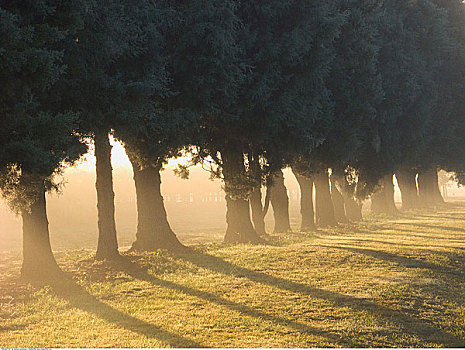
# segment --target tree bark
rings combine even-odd
[[[95,134],[94,140],[95,144],[96,168],[96,184],[97,198],[98,220],[98,228],[99,232],[96,259],[114,259],[119,257],[117,238],[116,231],[114,197],[111,158],[111,147],[107,132],[100,132]]]
[[[333,205],[330,192],[329,179],[328,172],[326,169],[317,173],[314,178],[316,196],[315,197],[316,220],[316,224],[323,227],[328,226],[336,226],[337,222],[335,217]]]
[[[419,197],[421,202],[427,205],[433,206],[439,204],[444,203],[444,200],[441,194],[439,189],[438,178],[438,173],[437,168],[433,167],[419,172],[418,177],[418,187]]]
[[[397,170],[395,174],[401,194],[402,202],[402,210],[407,210],[414,209],[419,207],[419,200],[417,187],[416,182],[416,170],[411,169],[407,168],[402,168]]]
[[[260,236],[266,235],[266,230],[264,218],[266,214],[263,207],[262,202],[262,196],[260,188],[256,188],[252,193],[249,200],[252,214],[252,219],[255,230]]]
[[[308,231],[315,230],[314,212],[313,199],[313,178],[304,176],[299,174],[293,170],[295,177],[299,184],[301,197],[300,204],[300,209],[302,220],[301,227],[301,231]]]
[[[393,175],[392,173],[383,177],[380,181],[380,185],[381,187],[379,191],[371,195],[372,206],[371,204],[371,210],[376,213],[383,213],[391,215],[394,215],[398,213],[394,200],[394,192]]]
[[[275,225],[274,229],[274,233],[283,233],[292,231],[290,226],[289,209],[289,199],[287,194],[287,190],[284,183],[284,177],[281,170],[273,175],[273,181],[272,183],[270,200],[273,210]]]
[[[56,275],[61,272],[53,255],[50,242],[49,229],[49,223],[47,217],[46,208],[45,187],[42,185],[37,197],[28,210],[22,210],[23,228],[23,262],[21,272],[22,277],[29,279],[47,279]]]
[[[136,236],[136,240],[133,244],[131,250],[140,251],[152,251],[158,249],[166,249],[172,251],[184,250],[186,247],[182,245],[169,225],[161,191],[161,179],[160,175],[161,165],[157,166],[151,166],[141,169],[139,165],[135,160],[130,158],[133,169],[137,200],[138,223]]]
[[[346,216],[343,196],[336,186],[336,182],[335,177],[333,174],[330,176],[331,186],[331,197],[333,205],[335,218],[338,223],[347,223],[349,222]]]
[[[264,243],[264,240],[258,235],[253,226],[250,217],[250,209],[248,200],[239,196],[233,195],[234,189],[241,185],[242,177],[245,173],[243,154],[234,150],[230,150],[221,152],[223,173],[225,185],[227,211],[226,215],[227,227],[226,234],[224,240],[227,243],[252,243],[257,244]]]

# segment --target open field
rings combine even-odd
[[[194,246],[192,252],[178,255],[159,252],[143,255],[125,254],[124,260],[118,263],[94,262],[91,250],[57,252],[57,258],[68,276],[60,281],[54,281],[45,286],[28,284],[18,279],[20,260],[16,254],[2,256],[0,263],[0,347],[7,347],[242,347],[387,347],[391,346],[412,347],[465,346],[465,204],[449,204],[432,211],[417,211],[394,218],[369,215],[363,223],[312,232],[273,236],[268,246],[206,244]]]

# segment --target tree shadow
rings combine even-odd
[[[383,251],[366,248],[357,248],[344,246],[326,245],[319,245],[320,247],[336,249],[349,251],[355,253],[363,254],[378,259],[393,262],[408,268],[424,268],[429,270],[441,277],[448,279],[452,278],[465,280],[465,273],[448,267],[417,259],[410,257],[406,257]]]
[[[393,321],[407,333],[413,334],[426,341],[441,345],[443,342],[448,345],[465,345],[465,340],[456,338],[451,334],[447,333],[431,324],[419,319],[390,308],[375,303],[364,298],[360,298],[309,286],[298,282],[294,282],[280,277],[273,276],[260,272],[248,269],[203,252],[198,252],[187,255],[179,255],[179,257],[199,267],[204,268],[219,273],[239,278],[246,278],[252,281],[294,293],[299,293],[312,297],[328,301],[338,306],[343,306],[358,311],[365,311],[377,316]]]
[[[456,239],[445,237],[437,236],[433,236],[429,233],[411,229],[399,228],[399,232],[400,231],[407,233],[407,234],[391,232],[381,232],[385,228],[377,230],[369,230],[357,229],[353,232],[358,233],[362,233],[375,234],[379,233],[384,234],[388,234],[392,236],[400,236],[405,238],[408,237],[414,237],[423,239],[440,240],[450,241],[457,242],[464,242],[464,239]],[[405,225],[403,223],[397,225]],[[418,234],[423,233],[425,234]]]
[[[360,243],[375,243],[387,245],[392,246],[399,246],[413,248],[418,247],[437,248],[444,249],[449,248],[447,249],[465,250],[465,247],[461,247],[441,245],[432,245],[427,243],[423,243],[420,240],[418,243],[408,244],[409,243],[392,242],[379,240],[356,238],[340,238],[346,241],[341,243],[355,244]],[[370,231],[365,231],[357,231],[357,233],[370,233]],[[407,239],[409,237],[405,236],[403,237]]]
[[[420,227],[437,229],[454,231],[458,232],[465,233],[465,229],[456,227],[444,226],[436,225],[432,225],[421,223],[392,223],[395,225],[401,225],[416,226]],[[465,241],[465,236],[464,239],[463,241]]]
[[[117,326],[152,339],[156,339],[171,347],[206,347],[194,341],[176,334],[161,329],[153,324],[146,322],[122,312],[101,301],[94,296],[88,293],[85,288],[79,285],[68,276],[64,276],[64,278],[51,280],[46,284],[52,288],[51,291],[58,297],[68,302],[71,306],[94,315],[104,320]],[[36,283],[35,287],[42,287],[45,285]]]
[[[134,278],[140,280],[145,281],[153,285],[166,288],[199,298],[204,300],[239,312],[244,315],[274,323],[284,327],[288,327],[300,332],[324,337],[329,341],[336,345],[346,347],[358,347],[364,345],[361,343],[357,343],[346,337],[343,337],[334,332],[325,331],[315,327],[312,327],[303,323],[295,321],[282,317],[274,316],[262,311],[253,308],[246,305],[235,302],[214,294],[158,278],[148,273],[146,269],[142,268],[137,264],[128,259],[122,264],[118,263],[115,268],[124,272]]]
[[[464,221],[465,219],[465,218],[459,217],[448,216],[442,215],[432,215],[416,214],[415,216],[417,217],[430,219],[434,219],[441,220],[441,219],[446,220],[460,220]]]

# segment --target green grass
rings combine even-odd
[[[32,285],[18,279],[20,262],[17,256],[3,257],[0,262],[0,347],[329,347],[465,347],[465,205],[445,205],[433,211],[415,211],[396,218],[369,216],[361,223],[313,232],[275,235],[268,246],[237,245],[209,245],[195,246],[192,252],[180,255],[158,252],[142,255],[124,254],[125,259],[119,263],[97,262],[92,259],[92,251],[57,252],[60,264],[67,273],[68,278],[45,285]]]

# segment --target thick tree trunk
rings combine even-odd
[[[402,168],[397,170],[395,174],[401,194],[402,202],[402,210],[407,210],[414,209],[419,207],[419,203],[418,192],[416,182],[416,170],[411,169],[407,168]]]
[[[46,208],[45,189],[42,185],[36,200],[29,209],[22,211],[23,226],[23,262],[21,272],[22,277],[29,279],[47,279],[56,275],[61,271],[58,266],[52,252],[49,234],[49,225],[47,217]]]
[[[330,176],[331,186],[331,197],[333,205],[335,218],[338,223],[347,223],[349,222],[346,216],[343,196],[336,186],[336,182],[334,174]]]
[[[362,204],[358,202],[355,198],[354,187],[350,186],[346,178],[343,174],[333,174],[332,177],[335,181],[337,187],[342,196],[344,203],[345,212],[346,218],[350,221],[358,221],[362,220]]]
[[[274,233],[283,233],[292,231],[290,226],[289,209],[289,199],[287,194],[287,190],[284,183],[284,177],[281,170],[273,175],[273,184],[272,182],[270,201],[273,209],[275,225],[274,229]]]
[[[444,200],[441,194],[439,189],[438,178],[438,173],[437,168],[433,167],[432,168],[419,172],[418,177],[418,189],[420,201],[426,205],[430,205],[433,206],[439,204],[444,203]]]
[[[313,199],[313,178],[300,175],[295,171],[293,172],[299,184],[301,197],[300,204],[300,209],[302,220],[301,227],[301,231],[308,231],[315,230],[314,212]]]
[[[383,213],[391,215],[394,215],[398,213],[394,200],[394,193],[393,174],[389,174],[380,179],[380,185],[381,187],[379,191],[371,195],[372,206],[371,204],[371,210],[376,213]]]
[[[137,201],[138,223],[136,236],[136,240],[133,244],[131,250],[142,251],[152,251],[158,249],[166,249],[172,251],[184,250],[186,247],[180,243],[169,224],[161,192],[161,179],[160,174],[161,166],[149,166],[141,170],[139,165],[134,159],[130,159],[133,167],[134,178],[136,190]]]
[[[253,226],[250,217],[250,209],[248,200],[238,197],[230,195],[229,192],[240,186],[241,178],[245,171],[243,156],[242,152],[233,151],[221,152],[223,164],[223,173],[225,184],[227,211],[226,215],[227,229],[224,241],[228,243],[253,243],[255,244],[264,243],[264,240],[258,235]]]
[[[256,188],[252,193],[249,200],[252,214],[252,219],[255,230],[260,236],[266,235],[266,231],[264,218],[266,214],[263,207],[262,202],[262,196],[260,188]]]
[[[230,196],[226,195],[227,211],[226,215],[227,229],[224,241],[227,243],[252,243],[257,244],[264,243],[264,241],[256,232],[250,219],[249,204],[247,200],[241,199],[232,199]]]
[[[336,226],[337,222],[335,218],[334,209],[331,197],[330,191],[328,171],[324,170],[316,174],[314,178],[316,197],[315,198],[316,224],[323,227],[328,226]]]
[[[111,161],[111,147],[107,132],[101,132],[96,134],[94,139],[95,145],[96,167],[96,182],[97,198],[98,220],[98,228],[99,232],[96,259],[113,259],[119,257],[115,219],[114,194]]]

